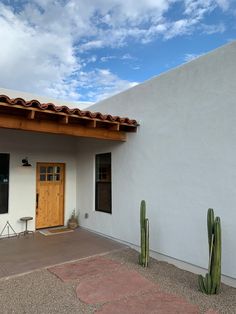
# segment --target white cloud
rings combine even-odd
[[[132,82],[125,80],[120,79],[117,75],[113,74],[109,69],[99,69],[97,68],[92,71],[86,72],[80,71],[79,76],[79,87],[88,90],[88,101],[98,101],[125,90],[138,84],[138,82]]]
[[[13,14],[11,10],[0,4],[0,38],[2,43],[0,51],[0,65],[1,71],[0,82],[0,86],[7,87],[19,90],[27,90],[36,93],[45,93],[54,96],[68,97],[74,99],[79,97],[76,94],[76,85],[74,81],[69,79],[73,72],[79,69],[80,66],[74,54],[72,42],[70,37],[63,37],[59,36],[55,33],[50,33],[36,30]]]
[[[80,62],[81,60],[81,65],[82,67],[86,67],[88,64],[95,63],[97,61],[97,57],[96,55],[92,55],[86,58],[81,59]]]
[[[135,70],[140,70],[141,68],[141,67],[137,65],[138,66],[133,66],[132,69]]]
[[[105,56],[89,55],[90,51],[94,51],[106,47],[116,48],[127,45],[132,39],[143,45],[159,37],[167,40],[174,37],[192,33],[197,30],[207,34],[224,31],[224,25],[205,25],[203,20],[205,15],[211,12],[217,7],[228,11],[230,7],[230,0],[107,0],[92,0],[88,1],[76,0],[25,0],[23,1],[9,1],[5,3],[17,4],[17,7],[0,3],[0,39],[2,44],[0,51],[0,67],[1,71],[0,86],[15,89],[62,98],[67,98],[71,100],[78,100],[82,97],[81,86],[88,91],[88,98],[92,100],[92,94],[96,100],[135,84],[119,78],[109,70],[96,70],[85,73],[85,66],[93,63],[96,68],[96,60],[105,62],[114,56]],[[174,4],[180,4],[185,8],[178,18],[168,17],[168,13]],[[119,58],[125,60],[131,60],[132,56],[127,54]],[[85,84],[92,89],[96,90],[91,92]],[[100,82],[94,76],[99,76]]]
[[[203,54],[201,53],[202,54],[187,53],[186,55],[185,53],[184,60],[185,62],[189,62],[201,56]]]
[[[80,46],[80,51],[84,52],[84,51],[93,49],[102,48],[104,46],[104,42],[101,40],[93,40],[95,41],[90,41],[85,43],[81,45]]]
[[[225,25],[222,23],[221,23],[214,25],[215,24],[211,25],[202,24],[201,26],[203,33],[205,33],[209,35],[217,33],[223,33],[226,29]]]
[[[117,59],[117,57],[113,55],[108,55],[110,56],[105,56],[101,57],[100,61],[101,59],[101,62],[106,62],[113,59]]]
[[[125,54],[121,56],[117,56],[113,55],[105,56],[101,57],[101,62],[107,62],[107,61],[116,59],[123,60],[123,61],[126,60],[137,60],[137,58],[132,56],[128,53]]]
[[[125,54],[120,58],[123,60],[132,60],[136,58],[132,57],[129,53],[126,54]]]
[[[230,2],[233,0],[216,0],[217,4],[222,8],[220,9],[227,10],[228,10],[230,5]]]
[[[190,16],[194,17],[198,19],[201,19],[206,13],[211,11],[216,7],[217,3],[215,0],[184,0],[185,4],[185,13]]]
[[[170,39],[174,37],[179,36],[186,34],[188,34],[191,32],[191,28],[196,24],[196,20],[194,19],[183,19],[179,20],[170,24],[168,28],[168,32],[165,33],[164,36],[165,39]]]

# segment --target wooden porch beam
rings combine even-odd
[[[97,121],[96,120],[92,120],[92,121],[87,122],[86,126],[92,128],[96,128],[97,124]]]
[[[103,128],[95,127],[97,128],[91,128],[77,124],[62,124],[55,121],[39,120],[30,120],[25,117],[16,116],[4,114],[0,114],[0,128],[14,129],[19,130],[32,131],[45,133],[60,134],[69,135],[79,137],[95,138],[99,139],[119,141],[126,141],[126,132],[119,132]]]
[[[35,111],[31,111],[29,112],[27,117],[29,118],[27,119],[33,120],[35,117]]]
[[[117,122],[117,124],[114,124],[109,127],[109,129],[115,131],[119,131],[120,130],[120,126]]]
[[[69,120],[69,117],[67,116],[63,116],[60,121],[62,122],[60,123],[67,124],[68,124]]]

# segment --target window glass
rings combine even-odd
[[[55,174],[56,173],[60,173],[60,167],[58,166],[57,165],[54,169]]]
[[[46,173],[46,167],[42,167],[44,166],[40,167],[40,173],[42,174]]]
[[[46,175],[40,175],[40,181],[46,181]]]
[[[47,179],[47,181],[53,181],[53,175],[52,174],[48,174]]]
[[[61,175],[58,174],[54,175],[54,181],[60,181],[60,176]]]
[[[95,210],[110,213],[112,212],[112,208],[111,187],[112,184],[111,179],[111,153],[106,153],[104,154],[100,154],[96,155],[96,176],[95,197],[96,202],[95,206]]]
[[[53,166],[52,168],[51,166],[47,168],[47,172],[49,173],[53,173]]]
[[[60,181],[61,177],[61,167],[59,166],[40,166],[40,181]]]
[[[0,153],[0,214],[7,213],[8,213],[8,208],[9,190],[9,154],[4,154]]]

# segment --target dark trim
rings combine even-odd
[[[96,154],[95,159],[95,211],[103,212],[105,213],[112,214],[112,162],[111,153],[104,153],[102,154]],[[109,161],[108,170],[104,178],[98,178],[98,176],[102,176],[101,169],[97,168],[103,166],[104,168],[104,163],[106,166],[106,162],[107,158]],[[100,207],[103,205],[100,203],[107,203],[109,207]],[[101,197],[106,198],[106,199],[101,200]],[[102,161],[103,156],[104,157],[104,161]]]
[[[6,167],[6,168],[3,172],[3,169],[1,169],[1,164],[0,167],[0,214],[7,214],[9,210],[9,176],[10,158],[10,154],[8,153],[0,153],[0,157],[4,159],[6,159],[1,162],[3,162],[2,167]]]

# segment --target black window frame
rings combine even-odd
[[[0,153],[0,163],[3,156],[7,158],[5,159],[4,163],[5,163],[7,168],[6,171],[7,172],[1,173],[1,164],[0,167],[0,215],[9,213],[9,185],[10,167],[10,154],[8,153]],[[2,194],[4,193],[5,195]],[[4,203],[5,201],[5,205]]]
[[[112,214],[112,155],[109,151],[109,153],[104,153],[96,154],[95,157],[95,211],[111,214]],[[105,199],[105,203],[109,203],[109,206],[106,208],[102,208],[100,203],[104,203],[104,200],[100,201],[102,200],[98,197],[101,197],[102,190],[107,190],[104,196],[102,197],[107,197],[107,199]],[[108,169],[103,168],[103,174],[102,171],[97,167],[101,167],[104,166],[104,161],[106,164],[106,159],[110,160],[109,161],[109,165]],[[101,160],[102,158],[104,158],[102,162]],[[99,163],[99,158],[100,160],[100,164]],[[108,176],[108,178],[105,177]],[[103,176],[104,178],[101,177]]]

